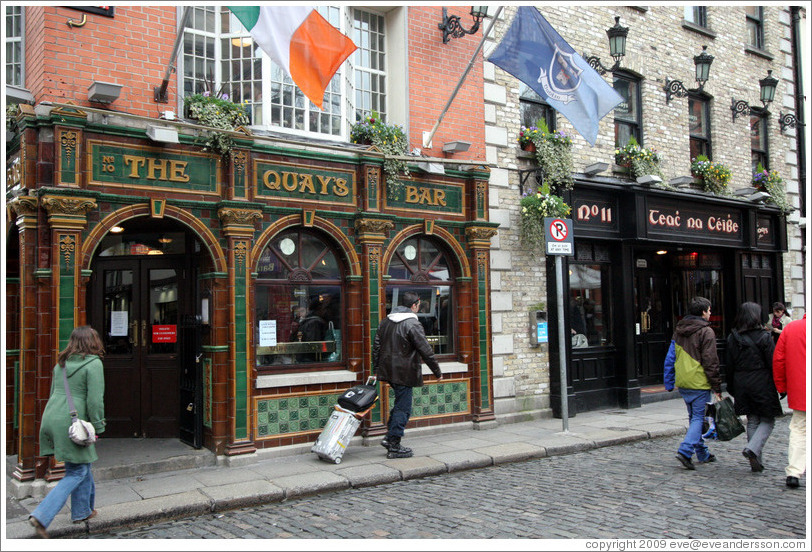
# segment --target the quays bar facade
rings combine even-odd
[[[673,325],[687,314],[688,304],[695,295],[711,299],[711,324],[716,334],[722,371],[725,363],[725,338],[729,334],[739,304],[749,300],[766,306],[783,296],[782,252],[787,251],[786,222],[782,212],[776,207],[734,197],[715,196],[690,187],[671,190],[646,186],[622,178],[576,174],[574,189],[565,197],[572,209],[574,256],[564,258],[565,329],[584,337],[567,343],[568,365],[567,397],[570,414],[613,406],[628,408],[641,406],[641,392],[662,390],[664,360],[674,330]],[[555,370],[551,370],[551,408],[557,417],[561,412],[560,378]],[[548,303],[555,306],[557,299],[554,258],[547,256]],[[559,366],[557,339],[549,339],[551,366]],[[557,328],[557,308],[549,310],[550,328]]]
[[[342,392],[371,375],[371,343],[379,321],[406,290],[418,291],[427,309],[419,314],[446,377],[440,382],[430,378],[415,396],[413,427],[494,420],[490,341],[489,246],[497,225],[488,221],[488,168],[474,163],[447,165],[444,174],[425,173],[415,166],[399,187],[386,185],[382,154],[368,146],[331,145],[238,133],[229,160],[202,150],[197,141],[200,127],[175,121],[180,143],[163,145],[146,137],[147,119],[61,104],[21,107],[7,158],[7,334],[8,395],[15,401],[7,452],[18,457],[15,479],[59,478],[61,468],[38,454],[38,423],[50,390],[52,367],[75,325],[91,324],[104,339],[106,437],[174,437],[222,455],[239,455],[265,448],[314,441]],[[368,436],[383,434],[392,398],[384,392],[361,430]]]

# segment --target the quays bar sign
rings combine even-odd
[[[727,244],[743,246],[745,235],[743,224],[742,211],[728,206],[710,204],[704,205],[661,198],[648,197],[644,209],[646,234],[648,238],[657,238],[665,240],[672,240],[677,237],[697,242]]]
[[[140,146],[122,146],[90,140],[88,144],[88,153],[91,170],[90,185],[142,188],[181,192],[193,192],[220,196],[220,160],[210,155],[184,151],[178,151]]]
[[[465,215],[465,205],[464,184],[441,183],[410,180],[403,179],[402,185],[393,189],[391,193],[386,193],[386,205],[388,209],[412,212],[442,213],[448,215]]]
[[[299,201],[313,201],[330,204],[352,205],[356,200],[356,184],[354,172],[330,168],[313,168],[305,166],[255,160],[254,165],[254,181],[255,197],[271,199],[287,199]]]

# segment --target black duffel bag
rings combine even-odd
[[[347,410],[354,412],[361,412],[369,409],[378,398],[378,394],[376,386],[377,379],[374,377],[370,377],[365,384],[357,385],[349,389],[341,395],[338,400],[338,405]]]

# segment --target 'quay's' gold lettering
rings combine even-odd
[[[288,171],[279,172],[272,170],[267,170],[262,175],[262,183],[267,189],[277,191],[283,189],[289,192],[297,192],[303,194],[326,196],[331,194],[338,197],[343,197],[349,195],[350,191],[347,179],[308,173],[286,172]]]

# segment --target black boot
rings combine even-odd
[[[404,458],[408,458],[413,456],[413,452],[412,449],[402,446],[400,442],[402,438],[398,437],[388,437],[389,446],[388,448],[387,459]]]

